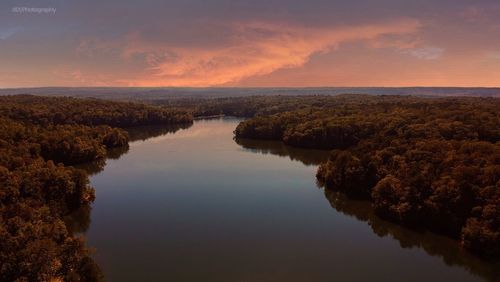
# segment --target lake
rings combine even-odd
[[[328,156],[328,152],[291,148],[280,143],[249,140],[233,140],[233,131],[240,120],[232,118],[197,120],[191,127],[143,127],[130,131],[132,141],[129,148],[111,152],[109,160],[87,166],[88,171],[92,173],[91,182],[96,191],[96,198],[91,211],[84,211],[74,216],[73,229],[86,235],[88,247],[95,248],[94,258],[101,267],[107,281],[423,281],[498,281],[500,266],[480,259],[462,250],[456,241],[426,232],[416,232],[382,220],[374,215],[369,203],[351,200],[342,195],[317,186],[315,176],[317,165]]]

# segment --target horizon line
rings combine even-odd
[[[37,86],[15,87],[0,87],[0,90],[8,90],[31,89],[62,89],[67,88],[106,89],[114,88],[139,89],[274,89],[278,88],[285,89],[305,89],[346,88],[389,88],[394,89],[427,88],[441,88],[472,89],[500,89],[500,85],[498,86]]]

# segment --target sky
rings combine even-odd
[[[79,0],[1,0],[0,5],[0,88],[58,86],[203,87],[314,87],[337,86],[431,86],[500,87],[500,0],[353,0],[349,1],[329,0],[143,0]]]

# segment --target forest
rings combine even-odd
[[[92,259],[83,239],[77,235],[79,227],[70,225],[66,219],[83,210],[84,225],[95,196],[86,172],[74,166],[90,162],[97,165],[93,170],[100,171],[105,158],[116,158],[127,151],[129,140],[139,140],[184,128],[193,122],[193,116],[228,115],[249,118],[239,124],[235,131],[236,142],[244,147],[268,153],[283,155],[310,165],[319,165],[316,177],[328,196],[340,192],[351,198],[370,200],[377,216],[414,229],[435,231],[459,240],[463,247],[484,257],[499,258],[500,252],[500,98],[428,98],[408,96],[341,95],[337,96],[261,96],[232,98],[155,100],[149,104],[63,97],[45,97],[26,95],[0,96],[0,259],[0,281],[98,281],[103,279],[100,269]],[[298,148],[293,150],[275,143],[263,149],[258,140],[274,140]],[[321,151],[310,152],[299,148],[328,150],[329,157],[323,157]],[[137,125],[148,130],[133,130]]]
[[[0,281],[100,281],[103,277],[99,268],[92,259],[83,239],[75,235],[73,226],[68,226],[64,219],[72,213],[81,209],[88,209],[95,196],[85,171],[72,167],[75,165],[105,158],[112,148],[127,148],[129,139],[126,128],[130,126],[145,125],[168,125],[193,123],[191,114],[177,109],[162,108],[136,103],[114,102],[92,99],[82,99],[61,97],[53,98],[24,95],[0,97],[0,277]]]
[[[347,103],[366,104],[373,103],[382,99],[389,100],[396,96],[379,96],[357,94],[353,95],[340,95],[334,96],[314,95],[300,96],[264,95],[245,97],[207,98],[202,97],[190,98],[157,99],[148,102],[155,105],[180,108],[190,112],[196,117],[214,116],[221,115],[241,117],[247,118],[257,116],[262,116],[300,109],[306,109],[311,107],[320,108],[336,107]]]
[[[317,172],[317,180],[329,189],[342,192],[350,197],[370,200],[378,216],[417,229],[427,229],[459,239],[464,248],[486,257],[499,257],[500,250],[500,98],[433,98],[344,95],[333,97],[286,97],[283,104],[276,105],[272,99],[262,98],[255,103],[245,101],[241,109],[249,109],[249,115],[254,117],[240,123],[235,131],[235,137],[281,141],[288,145],[299,147],[331,150],[329,159],[320,165]],[[229,106],[223,103],[212,107],[227,110]]]

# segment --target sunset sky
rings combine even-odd
[[[2,0],[0,4],[0,88],[51,86],[322,86],[500,86],[500,0],[355,0],[349,1],[327,0],[186,0],[171,1],[149,0],[142,1],[120,0],[47,0],[23,1]],[[54,8],[35,11],[24,8]]]

